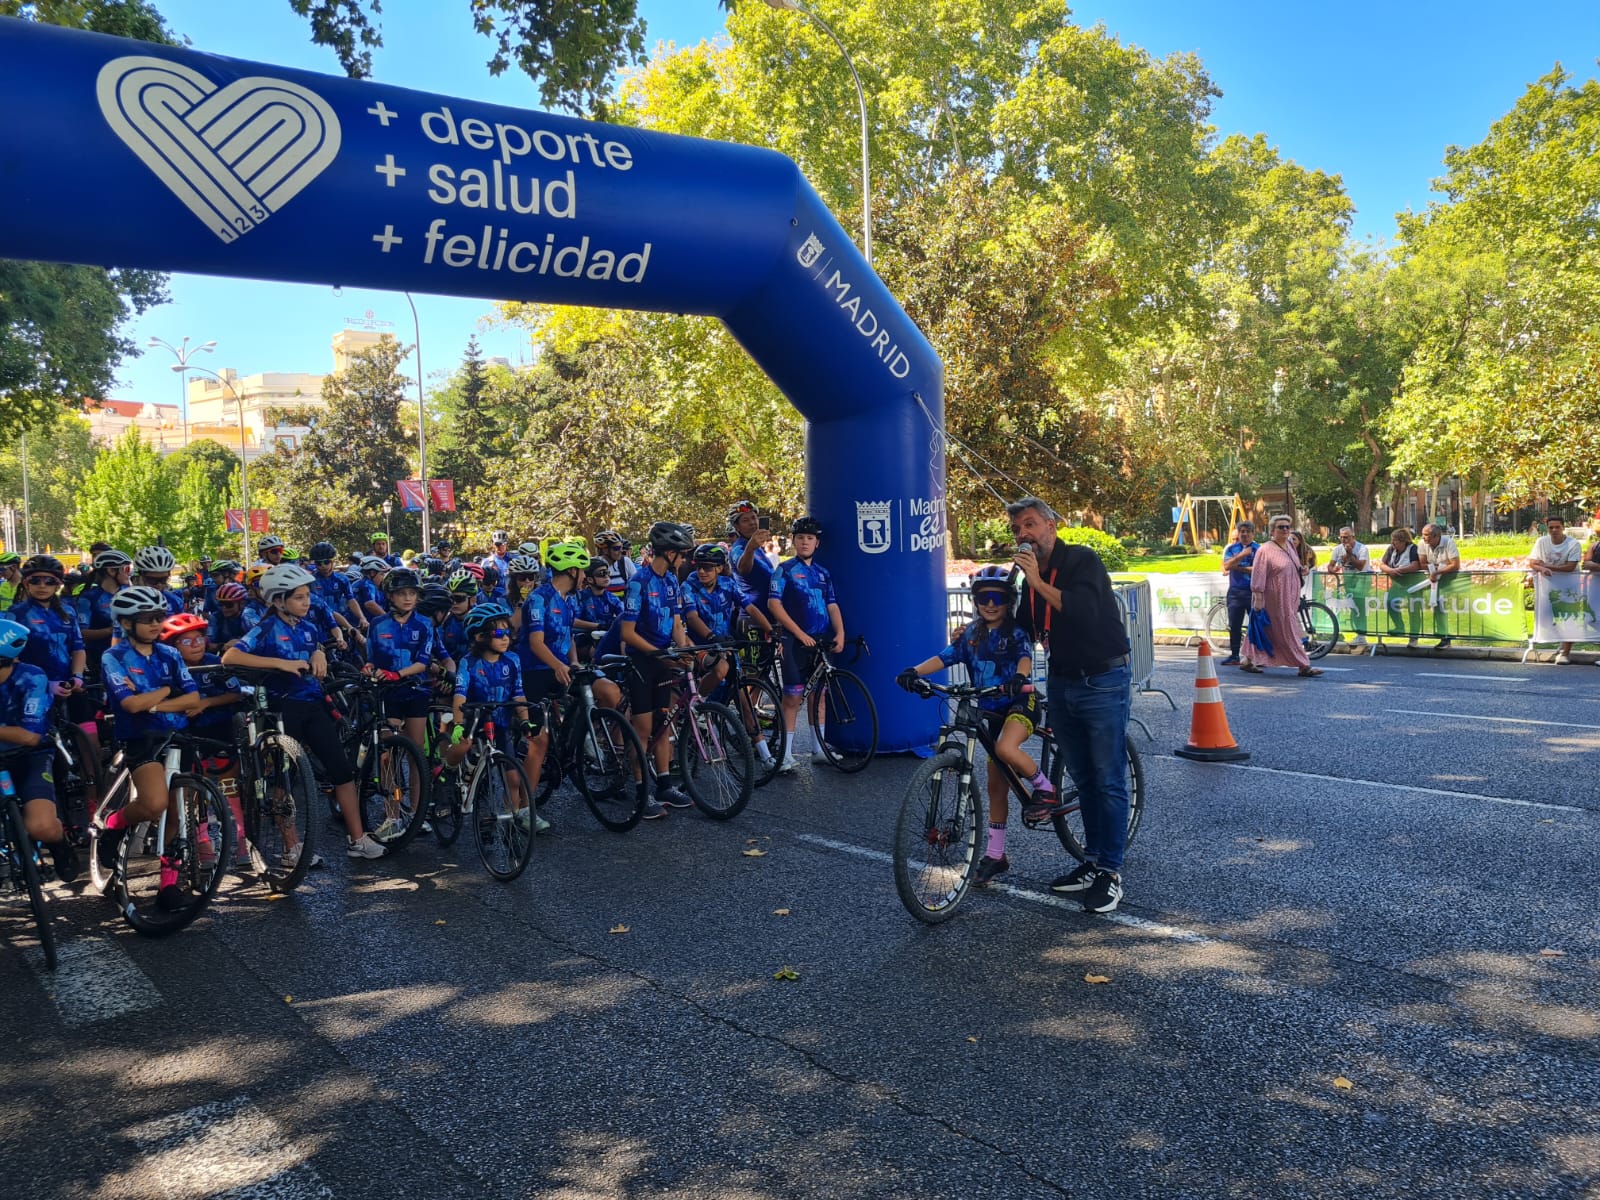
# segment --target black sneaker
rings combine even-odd
[[[115,830],[101,829],[98,834],[96,853],[99,865],[107,872],[115,870],[119,848],[126,833],[126,826]]]
[[[1003,855],[998,858],[985,856],[980,861],[974,874],[973,886],[982,888],[990,885],[994,878],[1009,869],[1009,859]]]
[[[662,805],[671,808],[684,809],[693,807],[693,801],[686,792],[674,785],[669,785],[657,789],[656,797]]]
[[[1452,639],[1448,637],[1444,637],[1439,640],[1434,648],[1437,649],[1441,649],[1450,647],[1452,643]]]
[[[1109,913],[1117,908],[1123,894],[1122,884],[1119,876],[1109,871],[1097,870],[1091,885],[1084,894],[1082,900],[1084,911],[1094,913]]]
[[[70,840],[63,840],[50,846],[56,878],[62,882],[69,883],[77,878],[80,868],[78,857]]]
[[[1073,894],[1086,891],[1092,886],[1098,870],[1093,863],[1084,862],[1071,872],[1055,879],[1050,885],[1050,891],[1059,894]]]

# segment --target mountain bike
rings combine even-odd
[[[511,729],[495,722],[497,711],[509,706],[496,703],[465,705],[466,737],[470,742],[467,756],[456,769],[461,787],[452,791],[452,801],[457,807],[457,820],[471,825],[482,862],[491,876],[506,883],[519,877],[528,864],[535,836],[533,792],[519,757],[507,749],[517,749]]]
[[[818,747],[832,765],[845,774],[862,771],[875,757],[879,734],[878,716],[872,696],[858,675],[834,664],[832,653],[819,641],[811,650],[813,661],[805,686],[805,704],[808,722]],[[856,650],[856,657],[870,652],[864,638],[859,636],[846,644]]]
[[[762,669],[752,666],[746,652],[750,644],[741,640],[722,644],[729,673],[708,698],[734,708],[742,718],[754,745],[765,743],[767,756],[757,754],[754,761],[754,787],[759,789],[776,777],[787,749],[788,734],[783,715],[781,686],[774,683]]]
[[[1025,806],[1032,794],[1024,782],[995,752],[995,741],[977,701],[1004,694],[1000,687],[980,688],[967,685],[940,685],[920,678],[912,690],[925,698],[939,696],[956,701],[954,713],[940,730],[937,753],[918,767],[903,794],[894,837],[893,859],[896,890],[908,912],[929,925],[948,920],[967,893],[980,855],[980,841],[988,823],[988,800],[979,788],[974,751],[980,744],[988,754],[987,770],[1000,772],[1011,795]],[[1031,830],[1049,824],[1066,850],[1081,862],[1085,855],[1079,791],[1068,781],[1050,729],[1040,726],[1037,760],[1057,791],[1057,801],[1041,819],[1022,822]],[[1130,800],[1127,841],[1131,844],[1141,824],[1145,791],[1142,764],[1132,739],[1126,739]]]
[[[27,832],[11,769],[36,752],[34,747],[0,754],[0,800],[4,807],[0,822],[0,896],[12,897],[25,891],[32,914],[46,967],[53,971],[57,965],[56,947],[51,913],[43,891],[44,883],[54,878],[53,867],[39,845]]]
[[[1340,628],[1338,618],[1328,606],[1320,602],[1313,601],[1301,596],[1298,607],[1298,618],[1301,644],[1309,659],[1317,660],[1327,655],[1340,638]],[[1226,600],[1219,600],[1206,613],[1204,634],[1214,648],[1227,646],[1229,632]],[[1241,634],[1247,636],[1249,613]]]
[[[87,734],[66,716],[64,705],[57,704],[52,710],[47,738],[55,753],[52,768],[60,816],[70,841],[78,847],[87,846],[89,821],[93,805],[97,804],[103,783],[99,758]]]
[[[642,820],[648,797],[648,778],[644,765],[644,749],[636,731],[623,713],[596,704],[592,685],[602,672],[595,667],[578,667],[571,670],[571,685],[567,697],[544,702],[545,728],[550,732],[550,748],[543,764],[536,802],[541,809],[565,780],[573,783],[603,828],[618,832],[629,831]]]
[[[214,897],[234,855],[235,819],[219,788],[206,776],[184,768],[206,747],[186,735],[174,731],[166,736],[155,757],[165,765],[169,801],[162,820],[127,826],[119,844],[113,868],[109,872],[99,863],[98,844],[107,817],[134,799],[131,771],[120,748],[111,761],[111,782],[96,811],[90,837],[89,866],[92,883],[110,897],[129,925],[145,936],[165,936],[183,929],[199,915]],[[177,868],[180,900],[169,908],[157,904],[162,859]]]
[[[390,723],[384,713],[384,696],[391,689],[410,686],[410,681],[384,682],[343,667],[331,671],[327,683],[341,722],[340,738],[353,771],[364,829],[392,855],[407,846],[422,826],[430,806],[431,780],[423,750]],[[336,821],[342,821],[335,804],[329,807]]]

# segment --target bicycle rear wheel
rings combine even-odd
[[[729,820],[743,810],[751,798],[754,784],[754,758],[751,741],[742,723],[732,710],[715,702],[703,701],[690,708],[677,734],[677,764],[689,795],[700,810],[713,819]]]
[[[742,678],[734,694],[734,706],[743,720],[753,742],[765,742],[769,757],[756,756],[754,764],[754,787],[760,788],[775,778],[787,749],[788,734],[782,712],[781,692],[763,677],[751,674]]]
[[[587,727],[579,732],[580,743],[576,749],[578,786],[592,811],[604,828],[619,832],[630,830],[642,819],[648,796],[648,780],[644,765],[644,751],[637,733],[625,717],[613,709],[597,707],[589,711]]]
[[[231,862],[235,843],[234,817],[216,784],[202,776],[183,773],[172,775],[168,787],[168,814],[184,812],[188,838],[173,834],[158,852],[158,825],[149,821],[129,828],[118,849],[117,864],[112,883],[112,895],[127,922],[138,932],[149,937],[169,936],[190,924],[212,900]],[[161,879],[164,867],[176,871],[176,890],[163,899]]]
[[[980,809],[975,777],[963,782],[964,756],[954,749],[945,750],[919,765],[904,793],[896,826],[893,850],[895,888],[906,910],[924,923],[935,924],[948,920],[969,890],[978,857],[978,836],[987,808]]]
[[[315,839],[312,813],[320,795],[309,756],[297,740],[274,730],[261,735],[254,748],[253,795],[240,797],[252,863],[262,881],[274,892],[288,892],[298,887],[313,864]]]
[[[1058,755],[1049,775],[1059,797],[1058,803],[1062,810],[1051,819],[1062,846],[1075,858],[1082,862],[1085,858],[1083,821],[1077,788],[1066,778],[1062,760]],[[1131,845],[1141,823],[1145,794],[1145,780],[1141,759],[1132,738],[1125,740],[1128,763],[1129,816],[1126,844]]]
[[[5,839],[11,848],[14,864],[21,872],[39,939],[44,962],[48,970],[54,970],[58,965],[52,915],[43,892],[42,877],[35,856],[35,844],[25,828],[19,804],[13,796],[6,801],[6,818],[8,826]]]
[[[430,791],[432,814],[430,818],[436,842],[442,847],[452,846],[461,833],[463,811],[462,806],[463,768],[444,767],[433,779]]]
[[[417,833],[426,815],[431,789],[421,749],[405,735],[390,730],[380,731],[377,754],[370,754],[358,780],[366,830],[391,854],[403,849]]]
[[[471,817],[476,843],[485,868],[495,879],[507,882],[516,879],[524,870],[530,858],[534,839],[532,792],[521,764],[499,751],[493,751],[471,783]]]
[[[858,676],[844,668],[827,671],[823,684],[809,693],[807,699],[807,717],[818,747],[832,765],[842,772],[855,773],[865,768],[875,756],[879,733],[878,716],[871,694]]]
[[[1226,645],[1230,634],[1228,623],[1227,604],[1225,600],[1215,602],[1206,613],[1204,625],[1204,635],[1214,650]]]
[[[1323,658],[1339,640],[1340,629],[1337,617],[1329,607],[1323,603],[1306,601],[1301,604],[1300,617],[1305,633],[1304,645],[1308,658],[1314,661]]]
[[[61,818],[68,827],[69,835],[76,844],[84,844],[86,831],[91,817],[90,802],[98,799],[103,785],[98,758],[86,733],[77,724],[67,723],[62,731],[67,753],[56,752],[53,770]]]

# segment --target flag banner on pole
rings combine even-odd
[[[431,498],[433,511],[441,512],[455,512],[456,508],[453,480],[445,479],[434,479],[429,481],[429,491]]]
[[[249,512],[249,521],[251,533],[266,533],[270,531],[269,510],[252,508]]]
[[[408,512],[420,512],[424,505],[424,492],[420,480],[401,480],[396,482],[396,488],[404,510]]]
[[[225,532],[232,534],[243,533],[245,526],[245,513],[243,509],[227,508],[225,512],[226,521]]]

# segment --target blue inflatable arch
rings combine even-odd
[[[943,645],[945,512],[941,362],[790,159],[762,149],[598,124],[5,19],[0,24],[0,257],[717,316],[807,420],[808,505],[826,530],[819,557],[834,573],[849,632],[865,634],[872,652],[859,666],[879,705],[884,750],[924,747],[936,734],[938,706],[906,697],[891,685],[894,671]]]

